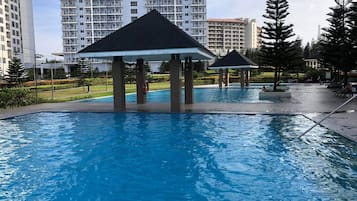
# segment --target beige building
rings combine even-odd
[[[208,19],[208,45],[209,49],[218,55],[225,55],[228,51],[235,50],[239,51],[249,49],[254,49],[259,47],[259,27],[257,27],[256,20],[252,20],[239,18],[235,19],[215,19],[211,18],[213,19]]]

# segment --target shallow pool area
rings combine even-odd
[[[257,86],[255,87],[251,87],[242,89],[239,87],[221,88],[223,89],[215,88],[194,88],[194,102],[197,103],[266,103],[281,102],[281,99],[259,100],[259,91],[261,91],[261,87]],[[166,103],[170,102],[170,90],[161,90],[157,91],[150,91],[147,95],[147,102],[160,103]],[[113,97],[112,96],[108,97],[83,100],[82,102],[113,102]],[[128,94],[126,97],[126,101],[130,103],[136,103],[136,94]],[[184,103],[184,90],[182,90],[181,96],[182,103]]]
[[[319,200],[354,200],[357,196],[357,145],[333,132],[321,127],[315,129],[301,140],[291,140],[314,123],[301,115],[244,115],[222,114],[183,114],[101,113],[36,113],[0,121],[0,200],[160,200]]]

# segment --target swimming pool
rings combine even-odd
[[[212,88],[194,88],[194,102],[197,103],[258,103],[265,103],[280,102],[280,99],[263,100],[259,100],[259,91],[261,91],[261,87],[247,88],[243,89],[239,88],[230,88],[226,89]],[[170,90],[161,90],[159,91],[152,91],[147,94],[147,102],[162,103],[166,103],[170,102]],[[113,97],[111,96],[109,97],[84,100],[80,102],[113,102]],[[136,103],[136,94],[129,94],[125,97],[127,97],[127,102],[132,103]],[[184,103],[184,90],[182,90],[182,97],[181,99]]]
[[[321,200],[354,200],[357,196],[357,145],[321,127],[315,129],[301,140],[291,141],[292,136],[296,136],[313,123],[302,116],[234,115],[195,114],[87,113],[38,113],[0,121],[0,200],[162,200]]]

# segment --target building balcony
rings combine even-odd
[[[64,4],[60,7],[63,9],[71,9],[76,8],[76,5],[74,4]]]
[[[85,5],[85,8],[122,8],[122,4],[118,4],[104,5],[98,4],[95,4],[91,5]]]

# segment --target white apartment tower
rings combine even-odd
[[[218,55],[224,56],[228,51],[234,50],[241,51],[241,50],[254,49],[259,47],[259,27],[257,27],[256,20],[253,20],[238,18],[236,19],[208,19],[208,46],[210,50]]]
[[[207,7],[206,0],[146,0],[146,7],[148,12],[154,9],[158,10],[158,11],[172,22],[189,34],[204,46],[207,46],[208,41],[207,36],[208,31],[207,16]]]
[[[0,0],[0,51],[1,49],[0,58],[0,78],[7,74],[9,63],[14,57],[20,58],[24,66],[28,68],[33,66],[34,62],[35,53],[34,30],[33,21],[32,0]]]
[[[206,0],[61,0],[63,42],[63,46],[65,65],[70,66],[78,63],[80,59],[77,53],[80,50],[133,21],[150,11],[155,9],[171,21],[204,45],[208,44],[207,35],[208,31],[207,19]],[[100,66],[95,66],[100,68]]]

